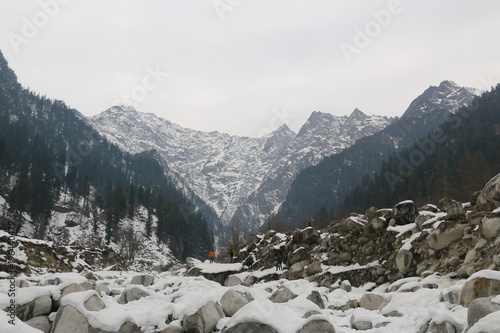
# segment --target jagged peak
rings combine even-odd
[[[357,108],[355,108],[346,121],[346,123],[349,123],[353,121],[362,121],[368,118],[368,115],[367,115]]]

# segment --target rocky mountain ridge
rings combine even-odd
[[[258,227],[269,213],[274,210],[283,199],[294,176],[300,169],[319,162],[323,157],[336,153],[349,146],[361,137],[372,134],[384,128],[393,119],[380,116],[368,116],[357,109],[349,116],[336,116],[321,112],[313,112],[297,135],[285,125],[266,136],[259,138],[239,137],[217,132],[204,132],[187,129],[154,115],[138,112],[131,107],[115,106],[96,116],[90,118],[89,122],[112,142],[132,153],[153,149],[157,150],[168,166],[169,172],[175,174],[180,184],[200,197],[213,208],[221,220],[226,225],[236,218],[244,220],[250,229]]]

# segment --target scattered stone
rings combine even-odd
[[[133,301],[139,300],[140,298],[149,296],[149,293],[140,288],[134,287],[132,288],[127,290],[122,293],[118,301],[118,303],[122,304],[126,304]]]
[[[318,291],[312,291],[310,295],[306,298],[317,305],[320,309],[324,309],[325,307],[325,305],[323,299],[321,295]]]
[[[329,321],[322,319],[316,319],[308,322],[296,333],[319,333],[317,332],[326,333],[334,333],[336,332],[333,326]]]
[[[105,305],[101,298],[97,295],[93,295],[87,299],[84,304],[84,306],[87,310],[92,311],[99,311],[105,308]]]
[[[296,297],[298,296],[294,294],[293,294],[291,290],[284,286],[281,286],[271,295],[270,300],[275,303],[285,303]]]
[[[407,200],[399,203],[395,205],[392,211],[391,216],[395,221],[396,224],[400,225],[404,225],[414,223],[417,215],[417,210],[412,200]]]
[[[493,303],[491,300],[494,297],[486,297],[484,298],[478,298],[474,300],[470,303],[468,307],[467,318],[468,326],[471,327],[478,321],[482,318],[491,313],[496,312],[500,310],[500,304]]]
[[[409,250],[404,249],[400,249],[397,254],[396,257],[396,265],[399,271],[403,274],[407,273],[413,262],[413,253]]]
[[[26,324],[30,325],[30,326],[43,332],[44,333],[49,333],[51,329],[51,325],[50,322],[46,316],[38,316],[30,319],[31,320],[26,321]]]
[[[429,247],[435,250],[439,250],[443,249],[447,247],[452,243],[461,239],[464,235],[464,231],[467,226],[463,224],[458,224],[451,228],[443,231],[441,229],[437,229],[432,232],[427,236],[426,240]]]
[[[226,315],[226,316],[231,317],[241,308],[250,302],[253,301],[253,297],[249,294],[240,292],[230,289],[223,296],[220,301],[222,309]]]
[[[481,224],[482,233],[483,237],[487,240],[493,240],[500,235],[500,217],[496,217],[488,218],[486,217],[482,219]]]
[[[478,277],[467,281],[462,288],[459,295],[459,304],[467,308],[473,300],[477,298],[493,296],[500,294],[500,280],[486,278],[482,277]]]
[[[357,313],[353,313],[351,316],[350,320],[351,328],[358,330],[366,330],[374,328],[372,323],[367,316]]]
[[[137,275],[132,278],[131,283],[131,284],[135,284],[142,285],[146,287],[147,287],[153,284],[154,282],[154,277],[151,275],[143,274],[145,275]]]
[[[427,328],[427,333],[451,333],[462,332],[462,327],[458,327],[456,326],[452,323],[448,321],[444,321],[440,323],[437,323],[433,321],[429,325],[428,330]]]
[[[189,333],[192,332],[209,333],[216,329],[216,325],[220,319],[224,317],[224,313],[222,309],[219,304],[213,302],[209,302],[195,313],[192,315],[184,317],[183,326],[184,330]]]
[[[52,299],[49,295],[45,295],[37,298],[32,301],[25,304],[17,304],[16,309],[16,314],[19,319],[23,321],[26,321],[35,317],[47,315],[51,313],[52,305]]]
[[[307,266],[307,272],[308,276],[312,276],[316,274],[320,273],[323,271],[321,266],[321,262],[316,260],[315,260]]]
[[[223,329],[221,333],[277,333],[276,329],[275,331],[271,326],[261,323],[255,322],[243,322],[229,328],[227,328]]]
[[[500,173],[490,180],[479,194],[476,199],[476,204],[475,208],[480,211],[490,211],[500,206]]]
[[[240,278],[234,275],[230,275],[225,282],[224,286],[225,285],[227,287],[231,287],[241,285],[243,282]]]
[[[367,293],[363,295],[359,301],[359,305],[363,308],[369,310],[379,310],[380,306],[387,300],[384,297],[376,294],[371,293]]]
[[[343,280],[345,281],[342,281],[340,285],[340,289],[341,289],[347,292],[351,292],[352,288],[351,283],[347,280]]]

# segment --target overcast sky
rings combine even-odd
[[[49,97],[63,100],[86,115],[98,114],[114,104],[133,104],[138,111],[154,113],[183,126],[205,131],[216,130],[238,135],[257,136],[274,129],[285,121],[296,132],[314,110],[340,115],[350,114],[356,107],[368,114],[401,116],[411,101],[431,85],[437,85],[443,80],[452,80],[461,85],[485,89],[500,81],[500,1],[440,0],[343,1],[325,0],[151,0],[147,1],[65,0],[12,1],[0,0],[0,48],[23,85]]]

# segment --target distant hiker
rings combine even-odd
[[[312,225],[310,221],[308,224],[308,227],[312,227]]]
[[[254,264],[254,259],[252,255],[249,255],[245,260],[244,264],[249,267],[248,268],[250,271],[252,268],[253,262]]]
[[[214,262],[215,254],[214,250],[211,250],[208,254],[209,260],[210,258],[210,263],[213,263]]]
[[[278,253],[276,260],[276,270],[282,270],[283,257],[281,253]]]
[[[229,255],[230,259],[230,263],[233,263],[234,252],[231,250],[230,249]]]

